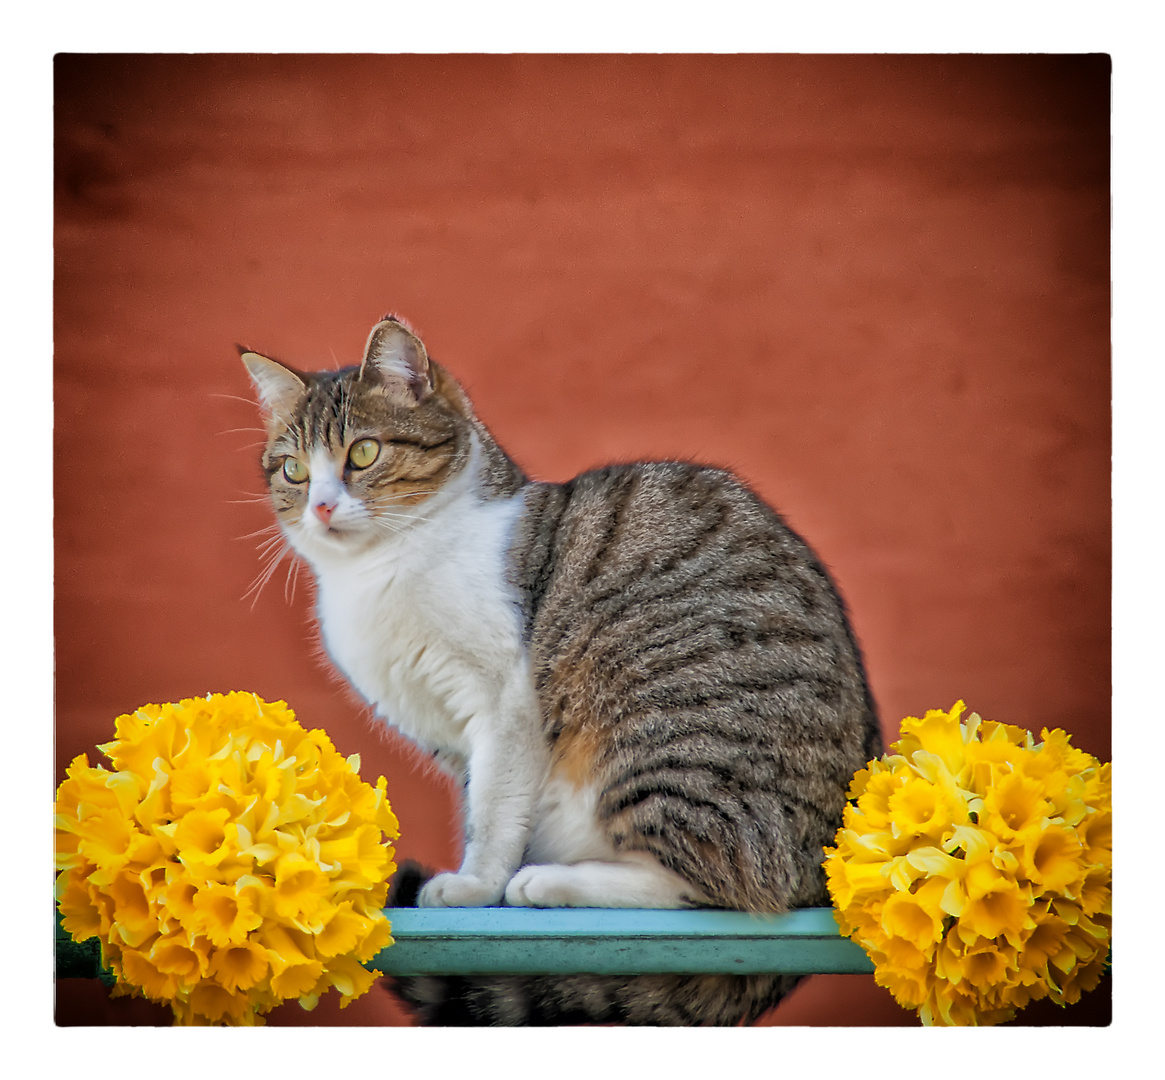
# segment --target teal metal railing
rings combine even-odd
[[[395,944],[379,953],[369,965],[390,974],[533,974],[760,973],[779,972],[793,974],[873,972],[873,966],[861,947],[841,936],[831,908],[802,909],[778,917],[717,910],[574,909],[498,908],[388,909]]]

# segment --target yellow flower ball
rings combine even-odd
[[[57,896],[64,929],[78,941],[99,937],[103,963],[117,977],[113,993],[139,995],[171,1005],[177,1024],[255,1024],[283,1000],[296,999],[307,1010],[332,986],[341,993],[341,1008],[368,990],[377,973],[362,966],[393,941],[383,912],[399,829],[386,797],[384,777],[374,787],[359,779],[359,756],[341,757],[323,731],[303,729],[285,703],[267,703],[251,693],[236,692],[145,707],[116,719],[116,739],[99,747],[111,763],[113,772],[76,757],[58,790],[55,809]]]
[[[1062,730],[1042,731],[1042,743],[1020,727],[982,721],[975,713],[962,722],[962,701],[947,712],[932,709],[922,718],[906,717],[891,752],[855,774],[834,848],[826,848],[825,872],[841,931],[862,945],[875,964],[875,980],[929,1024],[992,1024],[1009,1020],[1030,1001],[1048,997],[1064,1006],[1098,984],[1108,956],[1111,932],[1111,766],[1075,748]]]

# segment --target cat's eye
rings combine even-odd
[[[377,460],[380,452],[380,445],[375,439],[367,438],[360,440],[353,444],[349,451],[348,462],[353,468],[362,469],[369,467]]]
[[[285,478],[292,483],[299,484],[303,483],[309,479],[309,470],[302,462],[295,458],[289,457],[284,460],[283,471]]]

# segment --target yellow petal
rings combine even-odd
[[[236,944],[216,950],[211,959],[209,972],[219,984],[232,993],[238,990],[248,990],[267,976],[269,965],[266,949],[258,943],[244,940]]]
[[[965,707],[963,701],[958,701],[949,712],[930,709],[923,718],[906,717],[901,724],[902,737],[897,745],[901,753],[910,758],[920,750],[935,755],[945,763],[952,773],[957,775],[963,767],[965,748],[964,732],[958,719]]]
[[[248,896],[231,886],[210,883],[199,888],[193,897],[192,904],[194,911],[191,922],[194,928],[205,934],[216,947],[224,947],[238,944],[245,939],[250,931],[255,929],[262,923],[262,918],[255,910],[253,903]]]
[[[895,892],[886,901],[882,910],[881,925],[888,935],[901,938],[923,951],[941,939],[943,931],[943,913],[941,909],[941,898],[946,884],[940,881],[926,882],[915,892]]]
[[[326,973],[330,982],[342,995],[340,1008],[344,1008],[353,1000],[365,994],[375,980],[376,976],[351,957],[335,957],[327,963]]]

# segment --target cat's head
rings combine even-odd
[[[295,548],[309,558],[362,549],[391,538],[424,514],[419,508],[456,482],[474,453],[477,425],[465,395],[450,376],[429,358],[422,342],[396,317],[387,317],[372,329],[361,365],[338,370],[306,374],[252,351],[240,350],[266,415],[268,440],[261,459],[276,516]]]

